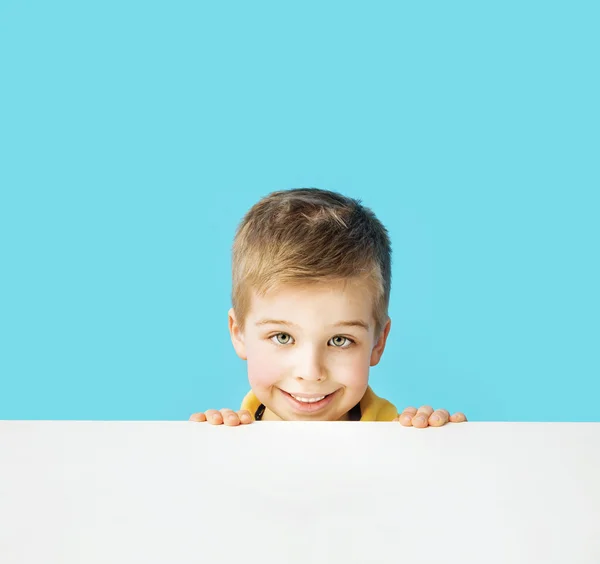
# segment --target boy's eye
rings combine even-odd
[[[331,342],[333,342],[334,346],[338,348],[347,348],[352,342],[351,340],[345,337],[341,336],[336,336],[331,339]],[[347,342],[347,344],[344,343]]]
[[[270,340],[276,339],[279,344],[285,345],[289,343],[291,339],[291,335],[284,333],[279,333],[270,338],[272,339]]]
[[[346,337],[342,336],[335,336],[328,342],[332,343],[335,348],[348,348],[353,342],[352,340]],[[278,333],[269,338],[272,341],[276,344],[283,345],[291,344],[289,343],[294,340],[289,334],[285,333]]]

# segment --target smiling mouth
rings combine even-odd
[[[331,401],[338,390],[335,391],[328,394],[320,395],[297,395],[281,390],[281,391],[297,410],[311,412],[316,411],[328,405]]]
[[[298,401],[305,403],[312,403],[317,402],[325,398],[326,396],[327,395],[323,395],[315,397],[303,397],[295,395],[290,393],[289,395]]]

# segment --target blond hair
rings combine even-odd
[[[253,291],[262,296],[283,284],[303,284],[344,281],[366,281],[372,290],[375,334],[379,335],[388,320],[388,309],[391,286],[391,244],[387,230],[370,209],[361,205],[360,200],[350,198],[335,192],[313,188],[302,188],[273,192],[256,203],[245,215],[237,228],[232,250],[232,304],[238,323],[243,331],[245,319],[249,311]]]

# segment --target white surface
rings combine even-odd
[[[341,563],[434,562],[438,564],[600,563],[600,423],[465,423],[425,429],[405,428],[393,423],[257,423],[235,429],[188,422],[38,422],[0,421],[0,560],[1,564],[190,563],[202,562]]]

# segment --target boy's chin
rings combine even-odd
[[[284,416],[279,418],[283,421],[292,422],[316,422],[337,421],[341,419],[335,415],[328,416],[324,414],[322,415],[316,415],[310,416],[292,413],[288,414],[281,414]]]
[[[309,415],[303,414],[289,413],[291,414],[287,414],[284,420],[289,421],[301,421],[305,422],[310,421],[337,421],[341,418],[334,413]]]
[[[343,421],[348,419],[346,411],[340,411],[340,407],[335,405],[335,402],[334,404],[324,409],[313,412],[301,413],[287,406],[279,404],[273,409],[270,411],[282,421],[300,421],[304,422],[331,421]]]

